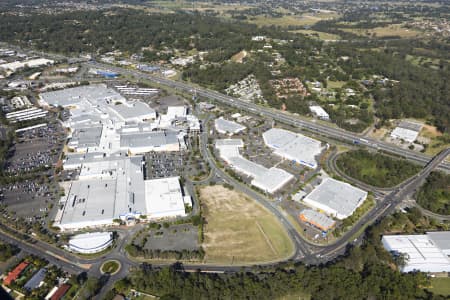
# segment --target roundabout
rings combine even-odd
[[[119,272],[121,268],[121,263],[117,260],[106,260],[100,267],[100,272],[103,274],[113,275]]]

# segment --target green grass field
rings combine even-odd
[[[427,289],[436,294],[442,295],[445,296],[450,296],[450,280],[449,276],[444,278],[431,278],[431,287],[427,288]]]
[[[421,167],[403,159],[384,155],[377,153],[373,153],[363,150],[358,150],[356,151],[351,151],[340,154],[336,162],[337,167],[348,176],[373,186],[382,187],[391,187],[399,184],[420,171]]]

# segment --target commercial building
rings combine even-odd
[[[89,254],[101,252],[111,246],[113,242],[113,236],[111,232],[95,232],[93,233],[87,233],[81,234],[74,236],[69,240],[68,247],[69,250],[75,252],[85,254]]]
[[[330,118],[329,119],[329,115],[321,106],[315,105],[311,106],[309,108],[312,114],[318,118],[323,120],[327,120],[327,122]]]
[[[54,225],[64,230],[76,230],[87,227],[95,227],[113,225],[116,218],[127,222],[145,215],[148,219],[156,218],[182,216],[185,214],[184,197],[178,177],[165,178],[156,180],[144,180],[143,156],[127,156],[121,152],[111,155],[103,155],[99,153],[71,154],[67,156],[64,165],[66,169],[79,169],[78,180],[72,182],[65,196],[61,197],[60,204],[61,208],[56,215]]]
[[[273,128],[263,133],[263,138],[266,145],[273,149],[275,154],[280,156],[285,159],[290,160],[314,169],[318,166],[315,157],[319,155],[322,151],[321,142],[297,133],[277,128]]]
[[[11,112],[6,114],[5,116],[8,121],[12,123],[20,122],[25,121],[32,120],[40,118],[43,118],[49,113],[39,108],[33,107],[34,108],[30,108],[22,110]]]
[[[187,132],[200,130],[199,120],[194,116],[189,114],[186,106],[169,107],[167,114],[159,117],[147,104],[139,101],[127,101],[123,96],[101,84],[97,84],[41,94],[40,103],[45,106],[63,106],[69,111],[69,118],[64,123],[70,130],[68,146],[73,152],[67,154],[63,162],[64,169],[80,171],[77,180],[71,182],[64,197],[60,199],[60,207],[53,223],[63,230],[77,230],[82,228],[113,225],[116,219],[128,222],[141,216],[156,217],[170,217],[184,215],[184,200],[189,201],[182,195],[181,187],[176,191],[167,192],[164,188],[168,183],[159,182],[163,187],[156,187],[144,180],[143,158],[142,153],[153,151],[180,151],[186,147],[184,140]],[[169,196],[169,203],[176,203],[176,209],[171,210],[160,203]],[[173,179],[167,179],[171,182],[170,189],[174,186]],[[153,189],[147,192],[146,186]],[[182,200],[173,202],[172,198]]]
[[[450,259],[448,255],[448,244],[450,240],[450,232],[448,231],[444,233],[428,233],[424,235],[386,235],[382,237],[382,243],[385,249],[395,255],[403,255],[405,260],[401,272],[408,272],[417,271],[433,273],[442,272],[450,272]],[[440,242],[436,243],[437,239]],[[445,241],[444,246],[442,242]]]
[[[436,231],[434,232],[427,232],[427,235],[433,242],[445,255],[450,256],[450,231]]]
[[[156,113],[154,109],[150,108],[148,104],[138,101],[120,103],[110,107],[111,110],[124,122],[131,123],[135,123],[147,121],[156,119]]]
[[[218,132],[222,134],[233,135],[238,133],[241,132],[246,129],[246,127],[242,125],[232,121],[227,120],[221,117],[215,120],[215,127],[217,131]]]
[[[71,150],[82,153],[89,152],[100,152],[109,154],[121,151],[137,154],[152,151],[178,151],[185,148],[183,135],[179,136],[177,132],[200,132],[200,122],[196,117],[187,113],[187,108],[183,106],[179,107],[169,107],[168,114],[158,117],[154,109],[140,101],[128,101],[118,93],[102,84],[83,86],[52,92],[40,94],[40,104],[44,106],[62,106],[69,110],[70,116],[68,120],[64,122],[65,126],[71,130],[70,139],[68,145]],[[150,132],[158,129],[158,132]]]
[[[54,61],[52,60],[47,59],[43,58],[36,58],[38,59],[33,59],[22,61],[17,61],[9,63],[2,64],[0,65],[0,69],[8,70],[14,72],[15,72],[20,69],[22,69],[26,67],[33,68],[50,65],[54,64]]]
[[[120,149],[128,151],[132,154],[136,154],[148,152],[153,151],[180,151],[180,140],[183,141],[183,139],[178,137],[177,133],[172,131],[152,131],[148,132],[141,132],[133,133],[121,134],[120,139]]]
[[[5,285],[9,285],[17,279],[28,266],[30,264],[27,262],[21,262],[20,264],[16,266],[13,270],[9,272],[7,276],[3,279],[3,284]]]
[[[181,186],[178,177],[171,177],[165,178],[147,180],[145,182],[146,214],[149,219],[157,219],[178,216],[185,216],[185,204]]]
[[[395,139],[403,140],[409,143],[413,143],[417,138],[422,127],[422,124],[410,121],[402,121],[391,133],[391,137]]]
[[[310,209],[305,209],[300,212],[300,219],[304,222],[312,225],[325,232],[329,230],[334,227],[336,223],[335,221],[324,214],[314,210]]]
[[[85,227],[94,227],[108,225],[112,225],[114,219],[120,219],[125,221],[131,218],[136,218],[145,213],[145,201],[143,165],[143,158],[138,156],[132,157],[125,157],[113,155],[102,159],[93,159],[89,162],[85,162],[81,163],[80,172],[78,180],[72,182],[66,196],[62,197],[59,204],[63,207],[58,212],[56,216],[54,225],[59,227],[63,230],[73,230]]]
[[[239,172],[244,174],[252,178],[251,184],[267,193],[274,193],[294,178],[293,175],[281,169],[273,167],[269,169],[261,165],[255,163],[241,156],[238,149],[243,147],[243,141],[240,139],[221,139],[216,141],[215,145],[220,153],[220,157],[234,169]]]
[[[333,216],[339,219],[343,219],[351,216],[356,209],[364,202],[367,197],[368,193],[347,183],[330,178],[326,178],[325,180],[303,199],[304,202],[327,213],[328,215]]]

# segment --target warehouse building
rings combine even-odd
[[[300,220],[301,220],[306,223],[310,224],[316,227],[321,230],[326,232],[334,227],[336,223],[335,221],[324,214],[314,210],[310,209],[305,209],[300,212]]]
[[[227,120],[222,117],[221,117],[215,120],[215,127],[217,131],[218,132],[222,134],[232,135],[237,134],[241,132],[246,129],[246,127],[242,125],[232,121]]]
[[[327,120],[327,122],[330,118],[329,119],[329,115],[321,106],[315,105],[311,106],[309,108],[312,114],[318,118],[323,120]]]
[[[46,66],[54,64],[54,61],[52,60],[47,59],[43,58],[34,58],[36,59],[31,59],[23,61],[16,61],[8,63],[2,64],[0,65],[0,69],[8,70],[14,72],[15,72],[26,67],[31,68]]]
[[[405,263],[401,270],[403,272],[407,272],[418,271],[431,273],[446,272],[450,272],[450,259],[448,255],[449,251],[450,235],[450,231],[439,233],[428,233],[424,235],[386,235],[382,237],[382,243],[385,249],[395,255],[404,255]]]
[[[274,193],[294,178],[293,175],[283,170],[274,167],[270,168],[267,168],[244,158],[239,152],[239,148],[243,148],[243,141],[240,139],[221,139],[216,141],[215,145],[220,153],[220,157],[234,169],[239,172],[244,174],[252,178],[251,184],[267,193]]]
[[[85,254],[89,254],[101,252],[101,251],[105,250],[112,245],[113,241],[113,236],[111,232],[95,232],[91,233],[86,233],[73,236],[69,241],[68,245],[68,249],[73,252]]]
[[[422,124],[410,121],[402,121],[391,133],[391,137],[395,139],[403,140],[409,143],[413,143],[417,138],[422,127]]]
[[[322,152],[321,142],[297,133],[277,128],[273,128],[263,133],[263,138],[266,145],[274,150],[275,154],[280,156],[285,159],[290,160],[314,169],[318,166],[315,158]]]
[[[344,219],[352,215],[355,210],[364,202],[367,197],[368,193],[347,183],[330,178],[326,178],[325,180],[303,199],[304,203],[308,204],[315,208],[319,209],[325,212],[329,215],[340,219]]]

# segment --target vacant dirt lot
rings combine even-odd
[[[268,211],[254,200],[248,198],[242,194],[219,185],[205,187],[200,189],[200,194],[203,213],[207,223],[204,229],[204,242],[203,246],[206,253],[205,261],[211,263],[228,263],[232,264],[243,263],[252,263],[277,260],[289,256],[293,250],[293,246],[285,230],[275,217]]]

